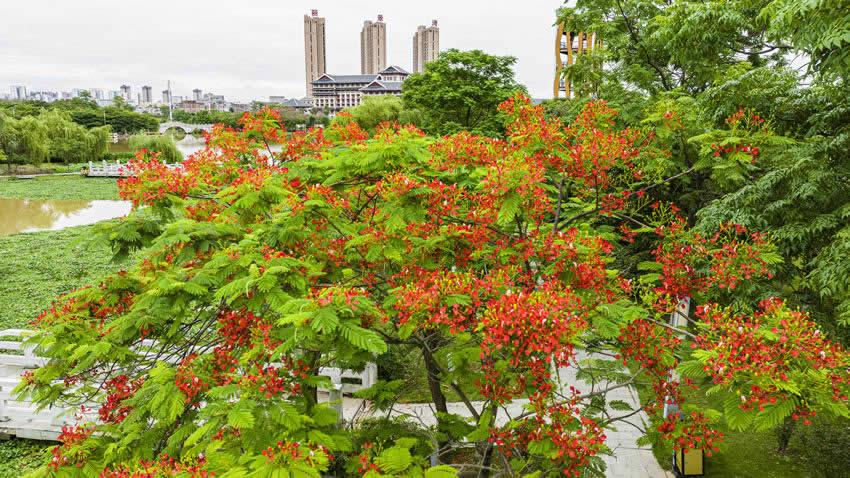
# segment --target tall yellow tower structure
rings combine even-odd
[[[601,40],[597,37],[597,33],[577,32],[571,32],[567,30],[564,23],[560,23],[557,30],[555,50],[556,62],[553,94],[554,98],[558,98],[561,91],[565,93],[564,97],[568,98],[581,96],[582,91],[575,91],[568,77],[562,77],[561,70],[566,66],[574,64],[580,55],[590,53],[601,45]]]

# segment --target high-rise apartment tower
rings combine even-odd
[[[376,74],[386,68],[387,64],[387,56],[386,25],[383,21],[383,15],[379,14],[376,22],[364,21],[364,25],[360,35],[361,47],[361,74]]]
[[[193,92],[193,100],[198,101],[200,101],[202,98],[202,90],[200,89],[194,89]]]
[[[304,29],[305,51],[306,93],[308,97],[312,97],[313,91],[311,82],[320,76],[326,73],[325,25],[325,19],[318,16],[318,10],[311,10],[311,16],[304,15]]]
[[[16,85],[11,87],[11,95],[10,99],[14,100],[18,99],[23,100],[27,98],[27,90],[25,86],[20,85]]]
[[[437,20],[433,20],[430,27],[419,26],[413,38],[413,73],[424,72],[424,64],[434,60],[439,56],[439,30]]]
[[[132,97],[131,94],[131,87],[128,85],[123,85],[120,87],[121,95],[125,101],[130,101]]]
[[[153,102],[152,90],[152,86],[144,86],[142,87],[141,98],[141,102],[144,104],[149,104]]]

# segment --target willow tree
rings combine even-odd
[[[72,121],[69,115],[56,111],[46,111],[37,117],[45,124],[49,143],[49,153],[51,159],[59,159],[66,163],[74,162],[93,161],[101,159],[108,150],[109,128],[105,126],[88,129]]]
[[[30,116],[19,119],[4,116],[0,121],[0,147],[8,157],[10,162],[25,163],[37,165],[49,159],[49,146],[45,124],[36,118]]]
[[[12,162],[26,163],[37,165],[56,158],[66,163],[98,160],[107,152],[110,127],[100,127],[89,129],[73,122],[67,114],[54,111],[43,111],[37,116],[27,116],[17,119],[4,116],[0,121],[0,147]]]
[[[137,135],[131,137],[129,143],[129,149],[133,152],[138,152],[142,150],[152,153],[160,153],[162,159],[169,163],[180,162],[183,160],[182,153],[178,150],[174,141],[171,136],[151,136]]]

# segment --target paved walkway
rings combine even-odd
[[[643,435],[644,423],[648,423],[648,418],[644,410],[628,418],[617,422],[615,430],[606,430],[606,443],[613,454],[600,456],[607,465],[606,476],[614,478],[665,478],[672,475],[662,469],[655,458],[650,446],[638,446],[637,439]],[[404,415],[427,426],[436,424],[435,413],[430,404],[425,403],[419,404],[403,403],[394,405],[391,415],[395,416]],[[343,416],[347,421],[358,420],[369,416],[368,404],[359,399],[346,397],[343,401]],[[637,394],[631,387],[622,387],[609,391],[606,395],[606,401],[621,400],[636,410],[640,406]],[[496,422],[501,425],[507,422],[509,418],[517,416],[525,412],[523,406],[528,400],[517,400],[499,410]],[[574,367],[559,369],[562,387],[572,384],[581,390],[582,382],[576,381]],[[468,409],[462,402],[448,403],[448,412],[464,416],[470,416]],[[472,402],[477,411],[482,409],[484,402]],[[628,412],[611,411],[611,416],[620,416],[628,414]],[[603,383],[601,388],[608,388]]]
[[[25,174],[8,174],[0,175],[0,178],[7,178],[28,179],[37,177],[48,176],[53,176],[76,175],[80,175],[80,172],[69,172],[65,173],[47,173]]]

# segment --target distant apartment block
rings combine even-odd
[[[104,99],[104,92],[102,89],[98,88],[93,88],[88,90],[90,94],[92,99],[96,100],[100,100]]]
[[[209,103],[224,103],[226,98],[222,95],[217,95],[210,93],[206,93],[201,97],[195,99],[200,100]]]
[[[140,103],[146,105],[153,103],[152,86],[143,86],[141,92]]]
[[[313,105],[320,108],[326,107],[333,112],[359,105],[365,96],[382,96],[391,95],[401,97],[401,88],[403,81],[411,74],[402,68],[395,66],[389,66],[376,74],[362,75],[342,75],[324,74],[312,82],[313,92]]]
[[[379,14],[376,22],[364,21],[364,25],[360,33],[361,53],[361,74],[376,74],[386,68],[387,59],[386,25],[383,21],[383,15]]]
[[[200,101],[190,100],[185,100],[177,104],[175,108],[179,110],[185,111],[189,113],[197,113],[204,110],[208,109],[207,105]]]
[[[416,73],[424,72],[424,64],[434,60],[439,56],[439,30],[437,20],[433,20],[430,27],[419,26],[413,38],[413,72]]]
[[[131,88],[129,85],[123,85],[120,87],[121,95],[125,100],[129,102],[132,99]]]
[[[250,112],[251,110],[251,104],[243,103],[232,103],[230,107],[234,113],[241,113]]]
[[[193,92],[193,100],[198,101],[200,101],[202,98],[202,90],[200,89],[194,89]]]
[[[313,96],[312,81],[317,78],[326,73],[325,25],[325,19],[318,16],[318,10],[311,10],[311,16],[304,15],[305,68],[305,72],[306,92],[307,96]]]
[[[170,90],[163,90],[162,93],[162,103],[167,104],[171,104],[172,99]]]
[[[27,98],[27,90],[25,86],[20,85],[11,86],[11,91],[10,100],[23,100]]]

